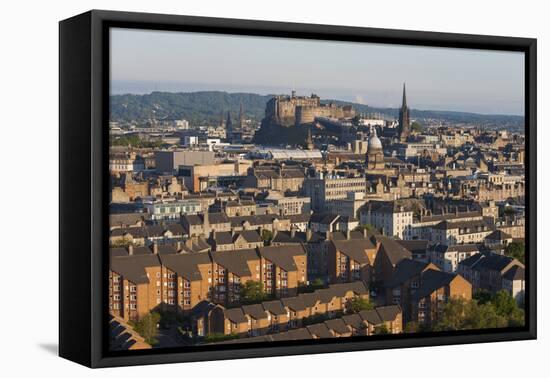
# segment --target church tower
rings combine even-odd
[[[409,109],[407,106],[406,97],[406,93],[405,82],[403,85],[403,92],[402,105],[399,111],[399,138],[402,143],[406,142],[408,137],[410,133],[410,124]]]
[[[226,125],[226,136],[229,140],[233,131],[233,127],[231,117],[231,112],[229,111],[227,112]]]
[[[311,151],[312,150],[314,149],[314,144],[312,138],[311,130],[309,127],[308,129],[306,143],[306,149]]]

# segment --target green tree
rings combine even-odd
[[[423,127],[419,122],[415,121],[411,123],[411,130],[419,133],[422,132],[423,128]]]
[[[249,280],[243,286],[241,283],[241,290],[240,290],[243,303],[257,303],[269,299],[263,288],[263,283]]]
[[[325,287],[324,281],[322,279],[318,278],[308,284],[300,283],[298,285],[298,293],[310,293],[315,291],[316,290],[321,289]]]
[[[390,334],[389,333],[389,331],[386,325],[384,324],[381,325],[376,327],[375,327],[374,331],[374,335]]]
[[[476,300],[478,304],[484,304],[491,301],[493,296],[492,295],[488,290],[480,289],[475,292],[472,299]]]
[[[206,343],[217,342],[235,339],[239,337],[238,334],[234,334],[234,333],[227,335],[226,335],[222,333],[212,333],[208,335],[207,335],[204,340]]]
[[[479,304],[474,300],[468,300],[461,298],[456,299],[452,298],[449,302],[445,304],[441,315],[438,321],[434,326],[434,330],[439,331],[476,329],[491,328],[500,328],[508,326],[508,319],[504,316],[498,314],[494,305],[490,302],[483,304]]]
[[[378,231],[373,225],[369,224],[364,224],[366,225],[360,225],[358,226],[353,230],[358,231],[362,231],[365,229],[366,229],[368,233],[372,234],[374,233],[378,233]]]
[[[354,297],[353,299],[352,297],[350,308],[352,313],[357,313],[363,310],[370,310],[374,309],[374,305],[366,299],[359,297]]]
[[[405,324],[404,333],[416,333],[420,331],[420,328],[418,323],[413,321],[411,321]]]
[[[261,237],[264,242],[264,243],[269,244],[273,238],[273,233],[270,231],[266,229],[263,229],[261,232]]]
[[[522,263],[524,263],[525,259],[525,246],[524,242],[518,241],[520,242],[513,242],[507,245],[505,249],[505,255],[516,259]]]
[[[502,316],[508,316],[514,312],[517,308],[516,302],[512,296],[505,290],[501,290],[495,294],[491,301],[493,304],[497,313]]]
[[[145,340],[148,344],[153,345],[158,343],[156,337],[158,333],[158,324],[161,318],[160,314],[156,312],[151,312],[145,316],[135,323],[135,329]]]
[[[511,216],[516,214],[516,210],[512,207],[506,206],[508,207],[505,207],[503,212],[504,212],[505,215]]]

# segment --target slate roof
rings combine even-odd
[[[207,264],[211,263],[210,257],[208,253],[193,253],[185,254],[179,253],[181,254],[161,255],[159,256],[164,266],[181,276],[190,281],[202,280],[203,278],[199,270],[198,265]]]
[[[363,310],[358,313],[363,320],[370,324],[375,325],[381,324],[383,321],[381,320],[379,315],[376,310]]]
[[[344,315],[342,318],[346,325],[358,330],[362,328],[363,320],[359,314],[357,313],[358,314]]]
[[[312,339],[313,337],[307,329],[308,328],[299,328],[297,329],[290,330],[286,332],[285,332],[287,339],[292,340],[297,340]]]
[[[272,241],[274,243],[287,243],[292,244],[292,243],[296,244],[305,243],[306,241],[306,234],[303,232],[295,232],[295,233],[294,237],[291,236],[291,232],[287,231],[277,231],[277,232]]]
[[[472,233],[473,232],[482,232],[473,229],[482,226],[486,226],[487,230],[491,230],[492,226],[490,222],[485,219],[481,220],[460,221],[452,222],[445,220],[432,227],[435,229],[446,230],[457,229],[472,228]]]
[[[272,224],[275,219],[280,219],[279,215],[271,214],[264,214],[260,215],[242,216],[234,217],[230,217],[231,227],[238,227],[242,226],[246,221],[251,225],[255,226],[259,226],[267,224]]]
[[[477,254],[467,259],[463,260],[460,264],[467,266],[475,270],[502,271],[515,260],[511,257],[494,253],[488,252],[483,253]],[[518,262],[517,264],[522,266],[524,265]],[[477,258],[475,259],[472,258],[477,256]]]
[[[324,323],[327,327],[328,328],[338,334],[345,334],[350,332],[350,330],[347,326],[345,322],[341,319],[337,318],[339,319],[331,319],[324,322]]]
[[[525,269],[520,266],[516,265],[512,267],[503,275],[503,277],[502,278],[510,281],[523,280],[525,279]]]
[[[229,219],[225,213],[218,212],[216,213],[208,213],[208,218],[209,224],[220,224],[229,223]],[[191,225],[202,225],[204,222],[204,214],[197,214],[195,215],[184,215],[184,219]]]
[[[212,257],[213,261],[222,266],[230,272],[240,277],[247,277],[253,275],[249,268],[247,262],[248,261],[256,259],[259,259],[255,249],[244,249],[246,250],[228,251],[214,251],[210,252]]]
[[[268,315],[264,308],[261,304],[254,304],[250,305],[243,305],[242,308],[243,312],[248,315],[255,319],[267,319]]]
[[[411,259],[412,257],[411,252],[396,241],[387,237],[379,235],[374,236],[374,238],[381,243],[378,253],[385,253],[392,265],[396,265],[400,261],[404,259]]]
[[[306,305],[304,301],[304,297],[302,296],[297,296],[299,297],[294,297],[282,298],[281,301],[284,305],[285,306],[289,308],[293,311],[302,311],[306,309]]]
[[[392,288],[398,286],[402,284],[413,277],[419,275],[430,263],[421,262],[416,260],[408,259],[402,259],[396,266],[394,274],[391,278],[385,285],[388,288]]]
[[[512,236],[505,232],[501,230],[496,230],[486,236],[486,239],[493,240],[498,240],[500,241],[513,238],[512,237]]]
[[[237,324],[241,323],[245,323],[249,322],[243,311],[241,308],[233,308],[231,309],[225,309],[224,312],[225,317],[231,321],[232,322]]]
[[[142,221],[149,214],[145,213],[122,213],[118,214],[109,214],[109,223],[111,227],[123,225],[130,225],[135,224],[139,221]]]
[[[272,300],[274,301],[270,301],[262,302],[264,309],[274,315],[286,315],[287,312],[284,306],[280,300]]]
[[[259,247],[259,252],[261,256],[270,261],[284,270],[288,272],[293,271],[299,270],[295,263],[294,258],[296,256],[305,256],[306,253],[302,245],[286,245],[284,246],[275,246]]]
[[[289,219],[291,223],[300,223],[309,222],[311,217],[311,214],[307,213],[299,213],[301,214],[288,215],[285,217]]]
[[[401,310],[400,306],[396,305],[392,305],[388,306],[376,307],[375,309],[379,316],[382,321],[394,321],[401,312]]]
[[[430,242],[429,240],[396,240],[401,246],[407,249],[412,252],[413,255],[419,255],[425,254],[428,248],[429,248]]]
[[[422,273],[420,281],[420,287],[413,296],[415,298],[422,298],[428,296],[436,290],[442,287],[450,284],[457,276],[457,274],[445,272],[433,269],[429,269]]]
[[[241,236],[249,243],[257,243],[262,242],[262,240],[260,234],[255,230],[244,230],[240,232],[235,233]],[[236,239],[237,238],[233,239],[236,240]]]
[[[123,278],[127,279],[135,284],[148,283],[149,281],[145,269],[147,267],[156,267],[160,266],[159,256],[152,254],[142,255],[133,255],[127,256],[111,257],[110,265],[110,269],[114,272],[123,276]]]
[[[331,338],[335,336],[330,332],[330,331],[327,326],[323,323],[316,323],[318,324],[314,324],[306,326],[307,330],[311,333],[310,334],[319,338]]]
[[[142,227],[127,227],[123,228],[117,228],[110,231],[110,236],[113,237],[119,237],[124,235],[127,234],[131,235],[134,238],[144,238],[146,235],[145,229]]]
[[[372,242],[368,239],[361,238],[363,239],[337,240],[332,241],[337,250],[354,260],[361,264],[375,263],[374,262],[370,262],[366,252],[367,249],[376,249]]]

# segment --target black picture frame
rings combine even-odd
[[[60,22],[59,37],[59,128],[60,207],[59,212],[59,356],[90,367],[103,367],[305,354],[487,342],[536,339],[536,152],[536,39],[335,26],[152,14],[93,10]],[[109,88],[108,30],[111,26],[129,28],[312,39],[495,50],[520,51],[525,53],[526,183],[526,250],[526,327],[506,329],[359,337],[340,339],[214,346],[143,350],[127,352],[110,352],[107,347],[107,320],[108,234],[108,184],[106,177],[108,162],[108,140]]]

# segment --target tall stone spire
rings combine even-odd
[[[226,133],[229,134],[231,133],[232,131],[232,127],[231,112],[229,111],[227,112],[226,125]],[[229,135],[228,134],[228,139],[229,137]]]
[[[402,108],[406,108],[407,107],[406,96],[406,87],[404,82],[403,85],[403,93],[402,104]]]
[[[399,129],[398,127],[399,135],[399,139],[402,143],[406,142],[410,133],[410,115],[409,109],[407,105],[406,98],[406,88],[404,82],[403,87],[403,92],[402,105],[399,111]]]

